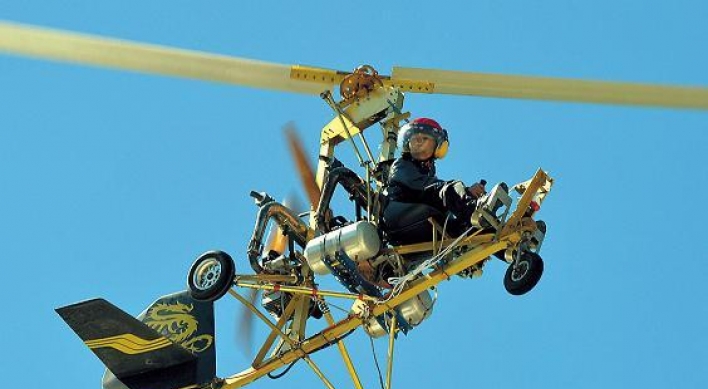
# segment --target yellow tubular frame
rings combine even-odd
[[[312,369],[315,373],[329,389],[334,389],[332,384],[324,375],[317,365],[313,362],[309,356],[309,354],[304,352],[297,347],[297,344],[280,329],[269,320],[258,310],[254,308],[252,311],[255,314],[286,342],[287,342],[291,349],[288,353],[295,352],[299,353],[298,358],[302,358]],[[229,293],[236,298],[242,303],[249,307],[253,307],[248,301],[230,288]],[[259,377],[268,373],[276,369],[274,369],[263,372]],[[298,305],[295,301],[291,305]],[[297,359],[294,357],[291,362]]]
[[[494,253],[515,245],[520,241],[524,228],[521,222],[524,212],[539,189],[543,188],[547,192],[552,181],[545,172],[539,169],[534,177],[528,184],[514,212],[496,240],[494,240],[494,234],[472,236],[462,241],[462,245],[477,245],[473,249],[427,275],[411,282],[402,292],[386,301],[374,301],[370,298],[366,299],[370,307],[370,316],[364,317],[351,315],[335,323],[329,314],[328,321],[329,327],[297,344],[284,334],[261,313],[256,311],[257,315],[290,344],[290,350],[278,356],[264,361],[257,366],[230,377],[224,379],[222,389],[230,389],[244,386],[267,374],[300,358],[304,359],[329,388],[331,384],[308,357],[308,355],[324,346],[331,344],[333,340],[339,340],[349,332],[363,324],[368,317],[381,315],[391,311],[406,301],[471,266],[478,264]],[[300,287],[288,287],[293,293],[312,294],[315,289]],[[255,285],[237,280],[236,285],[242,286],[269,289],[271,285]],[[356,295],[344,293],[330,292],[332,297],[352,298]],[[341,352],[349,369],[351,362],[348,353]],[[243,302],[248,303],[245,299],[233,291],[229,292]],[[389,380],[391,373],[392,355],[389,355]],[[356,383],[358,379],[352,367],[350,371]],[[317,291],[319,296],[325,296],[321,291]],[[286,287],[280,287],[284,292]],[[389,346],[391,352],[393,347]]]
[[[397,328],[397,315],[394,314],[392,317],[390,326],[389,337],[388,359],[387,368],[386,389],[391,389],[392,375],[393,364],[394,352],[394,347]]]
[[[337,343],[338,348],[342,357],[346,367],[353,381],[354,385],[356,389],[363,389],[360,379],[357,373],[343,340],[339,340]],[[325,317],[329,326],[333,326],[336,324],[333,317],[331,313],[328,309],[324,314]]]
[[[266,321],[273,330],[276,330],[290,342],[292,349],[277,357],[266,360],[256,368],[251,368],[235,375],[224,379],[222,389],[229,389],[242,387],[269,373],[290,363],[300,358],[305,358],[311,353],[335,340],[341,339],[344,335],[362,325],[364,318],[351,315],[298,344],[296,344],[259,312],[259,316]],[[412,282],[408,288],[386,302],[378,305],[371,303],[371,315],[378,316],[394,309],[404,302],[464,269],[483,261],[488,256],[507,247],[520,239],[520,232],[514,232],[504,236],[498,241],[483,244],[450,262],[445,268],[439,269],[424,277]],[[232,295],[239,295],[235,292],[230,291]],[[243,303],[244,297],[238,296]]]
[[[270,285],[268,284],[262,285],[246,282],[238,281],[234,281],[234,285],[241,287],[253,289],[267,290],[268,291],[277,290],[298,295],[302,295],[326,297],[333,297],[354,300],[362,300],[370,302],[375,302],[379,300],[374,297],[366,295],[359,295],[348,293],[323,290],[312,288],[296,286],[290,286],[275,284],[277,285]]]

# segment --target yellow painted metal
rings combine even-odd
[[[352,73],[329,69],[299,65],[294,65],[291,69],[291,78],[298,80],[321,83],[341,84],[345,77]],[[384,85],[393,87],[405,91],[420,93],[433,93],[434,89],[434,84],[428,81],[410,80],[398,78],[394,79],[388,76],[379,76]]]
[[[337,345],[346,367],[353,381],[354,385],[356,389],[363,389],[360,379],[357,373],[343,340],[338,340]],[[325,317],[329,326],[333,326],[336,324],[332,315],[328,309],[324,314]]]
[[[285,292],[296,294],[314,296],[331,297],[355,300],[359,299],[371,302],[378,301],[375,297],[364,295],[359,295],[348,293],[324,290],[297,286],[271,285],[267,284],[263,285],[256,284],[235,280],[234,284],[240,287],[265,290],[271,291],[276,289]]]
[[[294,283],[298,281],[298,277],[293,275],[272,275],[258,274],[256,275],[235,275],[234,280],[237,281],[265,282],[270,283]]]
[[[428,221],[433,227],[432,233],[433,237],[432,241],[433,249],[433,253],[437,254],[442,251],[443,247],[443,241],[452,239],[447,233],[434,219],[435,218],[429,217]],[[438,234],[440,235],[440,239],[438,239]]]
[[[313,67],[302,65],[292,65],[290,73],[290,77],[295,80],[298,80],[323,84],[336,85],[341,83],[346,75],[351,73],[329,69]]]
[[[553,178],[548,177],[546,181],[536,190],[537,194],[534,196],[534,200],[538,202],[540,206],[545,199],[545,198],[549,193],[553,184]],[[522,195],[524,194],[529,186],[532,182],[533,178],[532,179],[515,185],[512,188],[518,193]]]
[[[383,81],[385,86],[386,85],[399,89],[404,92],[423,93],[435,93],[435,85],[433,82],[416,80],[408,80],[400,78],[396,78],[386,77]]]
[[[392,375],[393,364],[394,352],[394,347],[397,328],[397,315],[393,315],[391,320],[389,332],[389,342],[387,364],[386,389],[391,389]]]
[[[359,126],[354,123],[349,115],[343,111],[340,105],[335,101],[330,92],[327,92],[322,95],[325,100],[335,112],[335,120],[339,121],[339,128],[342,132],[338,136],[344,139],[348,139],[350,142],[359,161],[360,165],[364,166],[364,160],[360,152],[356,143],[353,138],[354,134],[361,136],[361,131],[368,126]],[[332,138],[326,141],[329,142],[335,142],[337,138]],[[322,133],[325,134],[326,126]]]
[[[278,327],[274,324],[261,312],[252,305],[248,300],[241,296],[236,292],[230,288],[229,293],[238,300],[246,306],[260,319],[269,327],[276,333],[282,337],[286,342],[292,343],[292,340]]]
[[[400,294],[380,304],[371,304],[371,315],[377,316],[389,311],[422,292],[461,271],[482,261],[494,253],[505,249],[512,242],[518,241],[520,237],[518,232],[514,232],[501,237],[499,241],[482,244],[452,261],[443,269],[436,270],[427,276],[412,282],[407,289],[403,290]],[[334,340],[339,339],[350,331],[363,324],[363,318],[355,316],[349,316],[334,325],[303,341],[298,348],[287,352],[277,358],[272,358],[266,361],[257,369],[248,369],[231,377],[225,378],[223,389],[230,389],[244,386],[268,373],[288,364],[294,360],[330,344]]]
[[[315,373],[323,382],[328,389],[334,389],[334,387],[332,383],[325,377],[323,373],[315,363],[308,356],[302,357],[305,361],[312,369]]]
[[[320,140],[321,144],[330,143],[336,145],[349,138],[360,133],[361,131],[349,118],[348,116],[341,117],[337,116],[330,121],[322,130]]]
[[[334,155],[334,151],[335,145],[333,142],[325,142],[320,144],[319,157],[315,178],[316,178],[316,183],[321,190],[324,183],[324,179],[327,173],[327,161]],[[310,228],[314,228],[315,223],[314,222],[315,213],[313,211],[310,216]],[[321,135],[321,138],[325,136],[324,129]]]
[[[285,341],[290,346],[290,350],[285,354],[291,354],[297,357],[292,359],[287,363],[291,362],[298,358],[302,358],[329,389],[335,389],[331,383],[324,375],[320,369],[298,345],[279,328],[269,320],[258,310],[254,308],[253,312]],[[246,306],[252,306],[247,300],[231,289],[228,292]],[[285,362],[272,369],[265,371],[266,370],[255,368],[250,369],[247,371],[260,371],[260,377],[280,367],[285,365]],[[270,361],[277,360],[283,361],[283,358],[271,358]],[[227,386],[222,386],[223,388]]]
[[[518,241],[520,236],[517,231],[503,237],[498,241],[483,244],[462,255],[449,263],[443,268],[434,271],[425,277],[420,278],[410,283],[409,287],[396,296],[375,306],[372,310],[372,316],[378,316],[394,308],[402,303],[444,280],[448,280],[453,275],[484,260],[489,256],[499,251],[506,249],[510,243]]]
[[[557,78],[494,74],[456,71],[395,67],[391,79],[418,80],[434,84],[434,93],[446,94],[561,101],[612,104],[682,108],[708,110],[708,88],[612,82]]]
[[[303,340],[306,336],[305,333],[307,324],[310,314],[310,304],[311,300],[308,298],[302,298],[297,301],[293,318],[291,325],[291,336],[293,336],[299,341]]]
[[[0,22],[0,52],[37,58],[155,74],[188,78],[253,87],[300,93],[317,94],[333,86],[333,82],[321,82],[310,80],[306,82],[291,78],[291,66],[280,64],[239,58],[127,41],[6,22]]]
[[[548,176],[542,169],[538,169],[534,176],[527,185],[525,182],[525,188],[524,193],[517,203],[515,211],[508,219],[501,233],[503,234],[518,228],[518,226],[530,204],[534,197],[538,194],[539,190],[545,189],[551,179]]]
[[[392,248],[395,252],[401,255],[413,253],[417,253],[435,250],[437,243],[443,248],[448,246],[455,241],[454,237],[449,239],[445,239],[438,243],[432,242],[426,242],[400,246],[396,246]],[[492,241],[494,238],[494,233],[484,233],[486,234],[473,235],[463,239],[459,244],[459,246],[464,246],[475,245]]]
[[[155,339],[150,340],[144,339],[133,334],[127,333],[124,334],[98,339],[87,340],[84,342],[89,349],[112,348],[125,354],[132,355],[150,352],[175,344],[166,338],[161,336]]]
[[[322,144],[332,143],[335,145],[348,138],[357,134],[375,123],[371,118],[386,112],[391,107],[391,103],[397,104],[402,97],[400,90],[390,87],[379,87],[370,92],[366,97],[357,99],[351,102],[345,107],[340,107],[344,114],[346,127],[342,123],[341,119],[338,117],[333,118],[328,124],[323,127],[320,142]]]
[[[302,298],[297,301],[291,325],[291,336],[293,336],[299,341],[305,339],[306,335],[305,330],[306,332],[307,321],[310,316],[310,305],[311,299],[307,298]],[[301,276],[304,280],[308,280],[311,275],[311,269],[307,266],[303,266],[301,270]],[[314,290],[310,281],[306,281],[303,288]],[[308,240],[312,238],[309,236]],[[306,261],[302,262],[306,264]]]
[[[274,342],[278,335],[278,331],[272,330],[266,339],[266,340],[254,359],[252,363],[252,367],[258,367],[264,359]],[[298,297],[293,298],[287,306],[285,310],[275,326],[279,329],[282,329],[285,324],[292,316],[295,310],[296,304]],[[252,305],[248,307],[251,309]]]

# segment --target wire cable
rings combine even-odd
[[[382,373],[380,369],[376,353],[374,344],[373,337],[369,336],[372,350],[372,353],[376,368],[377,368],[379,381],[380,381],[381,389],[385,389]]]
[[[463,233],[447,246],[444,250],[423,262],[407,274],[401,277],[390,277],[387,281],[394,287],[386,299],[378,301],[377,304],[382,304],[387,302],[402,292],[406,284],[428,269],[436,265],[448,254],[465,238],[466,238],[468,233],[472,231],[475,227],[471,227]]]
[[[290,371],[290,370],[296,363],[299,359],[294,360],[291,364],[287,366],[283,372],[276,374],[269,373],[267,374],[269,378],[274,379],[278,379],[282,377]]]

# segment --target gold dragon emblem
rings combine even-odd
[[[213,336],[205,334],[193,337],[198,328],[198,322],[194,316],[189,313],[193,310],[193,304],[188,305],[177,302],[173,304],[160,303],[156,304],[149,309],[143,321],[147,325],[162,335],[193,353],[199,353],[209,348],[213,342]]]

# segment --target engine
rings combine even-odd
[[[284,255],[279,255],[277,252],[271,251],[262,258],[261,263],[265,273],[270,274],[278,274],[282,275],[299,274],[301,266],[297,260],[293,260],[290,256]],[[276,319],[283,315],[285,309],[292,299],[292,294],[278,290],[264,291],[261,303],[262,307]],[[318,319],[322,317],[322,312],[314,300],[310,300],[310,316]]]
[[[279,291],[264,291],[261,303],[264,309],[276,318],[279,318],[283,313],[292,298],[291,294]]]

